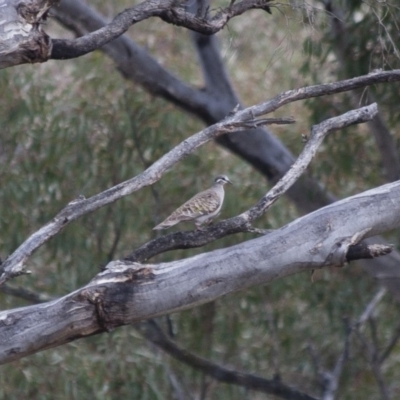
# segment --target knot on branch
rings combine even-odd
[[[359,244],[355,245],[349,247],[348,251],[346,256],[347,262],[360,259],[371,259],[391,253],[395,247],[393,245],[373,244],[368,245],[364,243]]]
[[[118,260],[111,262],[105,267],[103,271],[96,276],[90,283],[91,286],[98,284],[121,283],[143,283],[141,282],[154,279],[153,269],[150,265],[144,266],[138,262],[134,262],[127,260]]]
[[[393,245],[372,244],[360,243],[371,229],[366,229],[355,234],[351,237],[343,238],[337,241],[333,246],[330,253],[326,259],[325,265],[340,267],[351,261],[362,259],[370,259],[389,254],[393,249]]]
[[[50,2],[38,4],[34,2],[21,2],[16,6],[16,10],[19,16],[23,18],[27,23],[34,25],[40,24],[46,21],[49,9],[52,5],[50,0]]]
[[[106,314],[104,304],[104,300],[106,293],[106,287],[101,287],[94,289],[90,289],[82,291],[80,295],[82,298],[95,306],[95,311],[99,327],[103,330],[109,332],[113,329],[113,325],[108,321],[107,312]]]
[[[46,62],[50,57],[52,50],[52,42],[48,35],[42,30],[33,29],[29,36],[27,40],[21,43],[19,47],[21,52],[21,56],[24,62],[29,63],[37,63]]]
[[[105,270],[96,276],[84,290],[79,295],[81,301],[85,300],[94,305],[99,327],[104,331],[110,332],[116,327],[126,324],[127,316],[131,311],[127,305],[132,303],[132,299],[135,295],[137,286],[155,278],[152,267],[147,266],[145,267],[140,264],[120,261],[116,261],[109,264]]]

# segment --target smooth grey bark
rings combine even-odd
[[[48,348],[61,345],[79,338],[96,334],[123,325],[197,306],[216,299],[224,295],[256,285],[265,284],[286,276],[329,266],[342,266],[349,246],[359,241],[364,237],[371,237],[400,227],[400,182],[394,182],[368,191],[335,203],[299,219],[265,236],[227,248],[168,263],[154,264],[141,264],[124,261],[113,261],[85,287],[57,300],[33,306],[0,312],[0,363],[6,363]]]

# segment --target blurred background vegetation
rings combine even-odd
[[[0,254],[3,259],[69,202],[80,195],[90,196],[138,174],[186,137],[202,129],[201,123],[162,99],[155,98],[122,77],[103,53],[96,52],[81,58],[65,61],[51,61],[41,65],[26,65],[0,71],[0,121],[2,129],[0,140],[0,157],[3,167],[0,172]],[[326,368],[332,368],[344,346],[345,331],[343,317],[355,321],[378,289],[375,282],[353,264],[340,270],[325,270],[313,283],[308,274],[301,274],[225,297],[211,304],[170,316],[173,339],[187,349],[224,365],[270,378],[279,373],[284,382],[318,395],[319,384],[308,345],[313,344]],[[348,63],[340,62],[328,15],[323,9],[323,2],[285,1],[269,15],[261,11],[251,11],[232,21],[219,36],[223,56],[236,89],[245,104],[252,105],[288,89],[364,74],[375,68],[399,68],[399,5],[374,1],[369,5],[362,1],[337,0],[349,30]],[[155,185],[104,208],[72,224],[35,254],[30,261],[32,275],[18,278],[13,284],[53,296],[62,296],[87,283],[108,261],[122,257],[155,236],[153,227],[190,196],[208,186],[217,173],[227,174],[236,185],[228,188],[221,218],[232,217],[253,205],[269,187],[265,179],[245,162],[213,143],[209,143],[177,165]],[[241,388],[218,383],[175,361],[149,343],[133,327],[123,327],[112,332],[39,353],[2,367],[0,377],[0,399],[120,399],[175,399],[171,377],[175,375],[191,399],[199,399],[202,392],[207,399],[260,399],[268,397]],[[368,128],[359,126],[332,134],[325,142],[309,170],[329,191],[342,198],[385,183],[380,157]],[[130,28],[128,35],[145,47],[166,67],[191,84],[201,87],[202,79],[188,32],[155,20],[147,20]],[[295,117],[297,124],[271,129],[295,155],[302,149],[301,134],[307,134],[312,124],[352,108],[350,96],[344,94],[286,106],[275,115]],[[353,338],[350,357],[340,383],[339,399],[377,399],[381,395],[361,343]],[[399,148],[399,85],[384,84],[371,88]],[[387,294],[375,313],[379,342],[383,348],[392,335],[399,316],[399,305]],[[257,224],[263,228],[277,228],[300,216],[294,205],[284,198]],[[400,395],[400,349],[397,345],[382,369],[393,399]],[[234,244],[252,237],[244,234],[226,238],[201,249],[173,252],[157,257],[153,262],[183,258],[199,252]],[[98,0],[90,3],[110,17],[133,3],[126,1],[109,2]],[[1,309],[28,305],[26,301],[0,293]],[[51,20],[47,29],[54,36],[65,37],[70,34]],[[389,238],[399,248],[399,234],[393,233]],[[166,319],[161,317],[158,322],[165,327]]]

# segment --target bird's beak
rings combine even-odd
[[[227,181],[229,184],[233,185],[233,184],[228,178]]]

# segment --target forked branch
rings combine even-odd
[[[289,170],[266,195],[261,198],[258,203],[248,210],[240,215],[221,222],[202,231],[186,232],[179,232],[170,234],[153,240],[147,243],[128,255],[126,259],[130,261],[144,261],[158,254],[171,250],[199,247],[228,235],[240,232],[247,232],[252,231],[251,223],[263,215],[300,177],[312,160],[323,140],[331,131],[344,128],[351,125],[364,122],[371,120],[378,111],[376,103],[369,106],[363,107],[357,110],[353,110],[337,117],[331,118],[313,127],[311,134],[302,152],[296,161]]]
[[[168,354],[179,361],[210,376],[218,381],[244,387],[248,389],[277,396],[277,397],[290,400],[317,400],[317,398],[300,391],[286,384],[279,379],[267,379],[259,376],[230,369],[194,354],[180,347],[175,342],[171,341],[154,321],[148,321],[140,324],[139,329],[146,339],[160,348]]]
[[[400,70],[375,72],[364,76],[334,83],[318,85],[287,91],[266,102],[236,112],[228,116],[224,120],[206,128],[183,141],[142,173],[105,191],[86,199],[80,198],[70,203],[47,224],[33,234],[8,257],[0,269],[0,284],[25,272],[25,264],[31,254],[46,242],[60,232],[65,226],[79,218],[119,199],[154,183],[158,180],[179,161],[196,150],[200,146],[215,138],[224,134],[237,131],[242,126],[257,125],[257,117],[267,114],[286,104],[296,101],[345,91],[378,83],[400,80]],[[273,193],[263,199],[245,215],[239,216],[235,223],[229,222],[234,234],[234,225],[239,224],[238,232],[242,229],[243,219],[252,222],[257,216],[262,214],[274,201],[273,197],[280,193]],[[293,181],[291,177],[288,182],[281,181],[277,191],[283,190],[287,184],[292,185]],[[341,125],[341,121],[336,121],[336,128],[332,127],[321,126],[321,129],[337,129],[347,125]],[[224,227],[220,224],[218,230],[208,232],[216,238],[220,235],[219,229]],[[353,123],[360,122],[361,115],[352,115]],[[187,236],[181,240],[181,248],[186,248]],[[286,177],[290,177],[293,172],[291,169]],[[191,242],[189,247],[193,247]]]

